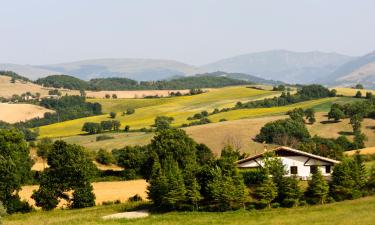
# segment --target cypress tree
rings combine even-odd
[[[311,179],[308,183],[308,187],[306,192],[306,196],[309,202],[314,204],[321,203],[319,204],[324,204],[328,195],[329,191],[329,187],[326,180],[324,178],[321,173],[319,169],[317,169],[317,171],[313,174]]]

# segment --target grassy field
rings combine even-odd
[[[253,225],[266,225],[270,224],[283,225],[329,225],[333,224],[358,225],[370,225],[374,224],[375,218],[375,197],[366,197],[366,198],[323,205],[302,207],[286,209],[276,209],[255,211],[248,211],[242,210],[218,213],[210,212],[176,212],[160,214],[152,214],[148,218],[127,220],[129,219],[107,220],[102,220],[101,217],[107,215],[122,212],[130,207],[126,205],[101,206],[77,210],[56,210],[49,212],[38,211],[26,214],[18,214],[5,217],[4,222],[8,225],[87,225],[99,225],[103,224],[110,225],[128,224],[137,225],[151,224],[156,225],[205,225],[214,224]]]
[[[143,127],[147,127],[153,124],[155,117],[160,115],[171,116],[175,118],[173,125],[180,125],[188,120],[186,119],[196,113],[204,110],[211,111],[216,108],[231,107],[238,101],[248,101],[278,95],[279,93],[275,92],[251,89],[243,86],[236,86],[217,89],[212,89],[208,92],[200,95],[176,97],[163,99],[157,99],[154,101],[142,101],[145,99],[117,99],[101,100],[101,102],[108,101],[103,108],[104,112],[115,111],[118,113],[116,119],[121,121],[123,126],[128,125],[135,130]],[[83,118],[50,125],[46,126],[40,127],[40,133],[41,137],[53,137],[70,136],[80,134],[82,126],[85,122],[98,122],[109,119],[108,114],[98,116]],[[126,115],[122,116],[122,111],[116,111],[127,105],[126,101],[135,103],[135,102],[140,100],[143,102],[147,102],[148,106],[137,108],[135,113],[131,115]],[[116,104],[118,100],[121,104]]]
[[[104,98],[108,93],[111,97],[113,94],[117,94],[117,98],[143,98],[146,96],[154,96],[156,95],[164,97],[168,97],[170,94],[170,92],[180,92],[181,94],[185,94],[189,93],[189,90],[128,90],[126,91],[86,91],[86,96],[92,98]]]

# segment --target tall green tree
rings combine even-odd
[[[311,180],[309,180],[307,190],[305,194],[307,198],[308,201],[313,204],[324,204],[328,196],[329,191],[329,187],[327,182],[322,175],[320,170],[318,168],[313,174]]]
[[[36,201],[36,206],[40,207],[44,210],[50,210],[56,207],[61,199],[67,200],[72,208],[79,207],[86,207],[95,205],[95,196],[92,192],[92,187],[90,181],[94,174],[95,167],[90,158],[81,146],[68,144],[63,141],[56,141],[48,155],[48,162],[49,168],[45,169],[42,175],[39,189],[32,194],[32,198]],[[66,194],[66,193],[73,190],[73,198]]]
[[[255,198],[260,202],[258,203],[265,205],[269,208],[271,208],[271,203],[277,196],[277,187],[270,176],[270,175],[267,169],[264,170],[265,174],[263,181],[261,183],[256,189],[254,193]]]
[[[315,114],[315,110],[312,108],[308,108],[310,109],[306,109],[304,112],[304,114],[306,118],[309,122],[311,124],[315,123],[316,121]]]
[[[161,116],[157,116],[155,119],[155,121],[154,126],[155,126],[157,131],[165,130],[171,128],[171,123],[172,123],[174,119],[173,117]]]
[[[15,130],[4,130],[0,129],[0,201],[3,203],[9,214],[20,211],[29,211],[30,208],[26,202],[22,202],[18,194],[22,187],[29,179],[31,175],[31,169],[33,162],[29,155],[29,149],[22,133]]]

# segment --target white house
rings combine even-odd
[[[318,169],[321,171],[323,176],[330,176],[332,172],[332,169],[335,164],[340,163],[339,161],[324,157],[319,156],[309,153],[291,148],[282,146],[277,148],[271,151],[275,151],[275,156],[281,159],[288,173],[286,176],[296,176],[304,180],[306,180],[310,177],[312,173]],[[255,168],[263,166],[263,155],[265,152],[260,154],[240,160],[237,163],[238,168],[242,169],[251,168]]]

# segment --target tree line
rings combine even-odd
[[[164,90],[190,89],[209,88],[251,84],[251,82],[224,77],[204,76],[200,76],[180,77],[168,80],[150,81],[143,81],[139,82],[131,79],[114,77],[112,78],[102,78],[92,79],[89,81],[84,81],[72,76],[64,75],[54,75],[39,79],[35,82],[46,87],[63,88],[77,90],[92,90],[96,91],[105,90]]]

